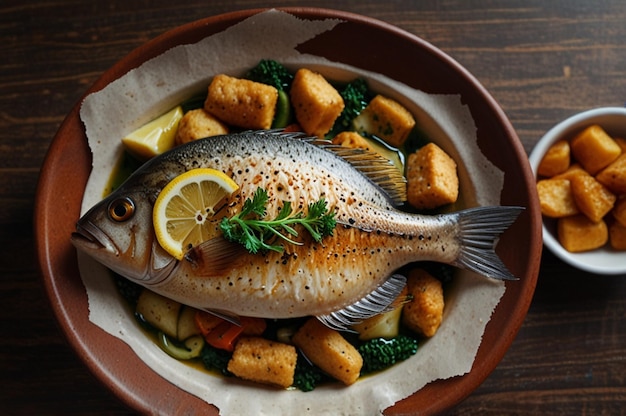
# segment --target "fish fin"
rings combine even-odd
[[[465,268],[494,279],[503,280],[518,280],[515,276],[509,271],[495,252],[495,247],[499,237],[518,217],[525,207],[509,206],[490,206],[466,209],[450,215],[458,215],[459,233],[461,248],[460,253],[454,264],[455,266]]]
[[[203,309],[205,308],[201,309],[201,310],[217,317],[224,320],[237,326],[241,326],[241,320],[239,316],[225,311],[216,310],[212,309]]]
[[[406,285],[406,277],[398,274],[394,274],[373,291],[355,303],[337,311],[332,312],[329,314],[317,316],[317,319],[330,328],[341,331],[355,332],[350,327],[361,322],[366,319],[376,315],[390,311],[398,307],[396,300]]]
[[[216,237],[201,243],[189,250],[184,256],[184,260],[189,262],[194,271],[197,275],[205,277],[216,276],[222,276],[226,274],[242,260],[247,252],[243,246],[239,244],[230,242],[222,237]]]

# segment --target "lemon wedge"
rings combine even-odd
[[[172,148],[174,144],[179,122],[183,116],[182,106],[178,106],[139,128],[122,139],[123,144],[130,153],[141,160],[147,160]]]
[[[153,224],[158,242],[167,252],[177,259],[181,260],[188,249],[212,237],[211,227],[215,228],[210,221],[214,214],[223,204],[226,198],[233,194],[239,187],[230,177],[220,171],[206,168],[201,168],[188,171],[176,177],[165,186],[157,198],[153,210]]]

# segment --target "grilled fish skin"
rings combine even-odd
[[[114,271],[156,292],[185,304],[226,315],[286,318],[313,315],[328,323],[330,316],[345,315],[348,322],[357,322],[379,312],[391,303],[402,288],[402,280],[392,276],[398,268],[415,261],[436,261],[466,268],[495,279],[515,279],[493,251],[498,237],[513,223],[523,207],[479,207],[453,213],[431,216],[405,213],[394,206],[404,199],[404,178],[395,168],[376,155],[360,150],[350,150],[292,133],[265,131],[238,133],[204,139],[181,146],[146,163],[112,194],[88,211],[78,222],[72,241],[74,245]],[[191,249],[182,261],[177,261],[159,246],[152,227],[152,207],[162,188],[175,177],[193,168],[210,168],[222,170],[241,187],[214,219],[214,235],[207,241]],[[316,243],[303,236],[303,245],[287,245],[284,252],[253,254],[221,237],[218,224],[222,217],[236,215],[246,198],[251,198],[259,186],[269,194],[268,217],[274,217],[285,201],[290,201],[295,210],[305,210],[309,203],[323,198],[334,212],[338,224],[333,234]],[[132,217],[118,222],[108,214],[119,203],[131,203],[134,208]],[[387,291],[381,289],[389,279],[395,279],[392,286],[400,289]],[[365,305],[367,310],[354,313],[354,305]],[[369,308],[370,300],[382,297],[373,308]]]

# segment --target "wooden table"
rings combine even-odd
[[[113,63],[144,42],[176,26],[201,18],[239,9],[268,6],[267,2],[248,0],[183,1],[83,0],[34,1],[3,0],[0,10],[0,262],[1,335],[0,340],[0,414],[133,414],[92,376],[66,344],[44,295],[35,260],[32,223],[34,195],[42,160],[61,121],[93,81]],[[328,0],[315,2],[314,6],[335,8],[367,15],[393,24],[419,36],[445,51],[471,71],[502,105],[528,152],[551,126],[575,112],[599,106],[622,106],[626,99],[626,4],[621,0],[567,0],[373,1]],[[449,414],[620,414],[626,404],[626,276],[597,276],[575,270],[545,252],[536,293],[525,322],[514,343],[498,367],[475,392]],[[272,6],[298,6],[298,1],[274,0]]]

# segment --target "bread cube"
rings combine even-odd
[[[209,86],[207,98],[204,104],[204,109],[227,124],[246,129],[270,129],[274,117],[278,95],[278,90],[272,86],[243,79],[234,78],[223,74],[215,75]]]
[[[558,218],[578,214],[579,210],[575,202],[571,188],[569,179],[552,179],[544,179],[537,182],[537,190],[539,198],[541,211],[543,215],[553,218]]]
[[[571,150],[574,157],[584,168],[588,172],[592,175],[594,175],[615,160],[621,154],[621,150],[618,144],[607,134],[603,128],[598,125],[591,125],[585,129],[571,140]]]
[[[188,111],[182,118],[179,123],[175,140],[175,144],[179,145],[203,138],[218,135],[227,134],[229,131],[227,126],[214,116],[201,108]]]
[[[444,298],[442,285],[440,281],[422,269],[412,269],[407,279],[408,294],[414,298],[411,301],[403,306],[402,321],[405,326],[416,333],[421,334],[427,337],[432,337],[436,332],[440,326],[442,321],[444,308]]]
[[[613,217],[619,222],[626,227],[626,196],[621,196],[623,197],[618,198],[615,203],[612,212]]]
[[[351,344],[338,332],[327,327],[315,318],[311,318],[296,332],[292,338],[294,345],[301,349],[306,356],[318,367],[331,376],[347,385],[351,385],[358,379],[363,363],[362,357],[355,347]]]
[[[409,155],[407,163],[407,195],[409,203],[414,207],[420,209],[433,209],[456,201],[459,193],[459,182],[457,174],[457,166],[454,160],[444,151],[434,143],[430,143]]]
[[[616,196],[612,193],[592,176],[584,175],[575,175],[570,180],[573,197],[579,210],[587,216],[591,221],[598,222],[612,209],[616,200]]]
[[[626,226],[616,221],[610,225],[609,230],[609,238],[611,246],[613,249],[622,251],[626,249]]]
[[[344,131],[335,136],[332,140],[333,144],[342,145],[340,146],[351,148],[359,148],[373,152],[377,152],[376,151],[365,138],[356,132],[348,131]]]
[[[354,126],[357,131],[367,133],[378,136],[389,144],[396,147],[400,147],[404,142],[415,125],[415,121],[412,115],[406,108],[396,101],[387,97],[377,94],[354,120]]]
[[[568,252],[581,252],[588,251],[604,246],[608,240],[608,229],[606,223],[602,220],[597,222],[591,221],[586,215],[581,214],[563,218],[561,218],[557,221],[557,230],[559,242]]]
[[[259,337],[243,337],[237,342],[232,356],[227,367],[228,371],[241,378],[259,383],[275,385],[280,387],[287,388],[293,384],[295,369],[297,358],[297,352],[294,346],[274,341]]]
[[[537,173],[542,176],[550,177],[564,172],[570,167],[570,146],[568,141],[564,140],[560,140],[553,144],[548,150],[542,159],[537,169]]]
[[[307,134],[316,136],[322,138],[333,126],[335,121],[344,109],[344,103],[343,99],[337,90],[320,74],[305,68],[297,70],[291,87],[290,96],[296,118],[302,128]]]
[[[622,154],[614,161],[596,175],[596,179],[605,186],[612,192],[616,194],[626,194],[626,153]]]

